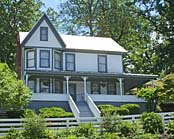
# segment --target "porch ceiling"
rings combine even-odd
[[[86,81],[119,81],[116,79],[120,78],[123,78],[124,83],[124,87],[125,91],[132,89],[136,87],[138,87],[147,82],[153,79],[157,79],[158,77],[158,75],[141,74],[137,74],[123,73],[122,74],[118,73],[107,73],[89,72],[80,72],[62,71],[39,71],[30,70],[26,71],[26,74],[28,74],[32,76],[39,77],[58,77],[60,79],[64,79],[64,76],[71,76],[71,78],[70,80],[82,81],[81,77],[84,76],[88,77],[88,80]]]

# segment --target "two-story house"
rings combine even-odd
[[[76,117],[83,116],[99,116],[100,112],[96,106],[98,104],[107,104],[120,105],[124,103],[144,103],[144,100],[140,99],[133,95],[128,95],[127,91],[140,85],[150,80],[157,79],[156,75],[129,74],[123,72],[122,57],[127,51],[122,47],[110,38],[82,36],[66,35],[60,35],[56,30],[46,15],[44,14],[29,32],[19,32],[17,39],[17,71],[19,78],[23,80],[33,93],[29,107],[37,110],[39,107],[59,106],[72,111]],[[83,112],[84,107],[88,112]]]

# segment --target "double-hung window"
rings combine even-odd
[[[114,83],[108,83],[108,87],[107,85],[108,88],[108,92],[107,93],[112,95],[116,94],[116,84]]]
[[[36,93],[36,80],[33,79],[29,79],[28,82],[28,86],[31,92]]]
[[[61,67],[61,53],[55,51],[54,54],[54,67],[55,69],[59,69],[60,71]]]
[[[50,79],[40,79],[40,93],[50,93]]]
[[[98,72],[107,72],[107,56],[103,55],[99,55],[98,58]]]
[[[58,80],[55,80],[55,93],[63,93],[62,84],[62,82]]]
[[[75,71],[75,54],[66,54],[66,70],[69,71]]]
[[[50,51],[48,50],[40,50],[40,68],[50,68]]]
[[[27,68],[34,68],[35,66],[35,51],[33,50],[30,50],[26,51],[26,64]]]
[[[40,27],[40,41],[48,41],[48,27]]]
[[[100,87],[99,83],[92,83],[91,86],[91,94],[100,94]]]

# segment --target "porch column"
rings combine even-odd
[[[120,95],[122,96],[123,95],[123,91],[122,84],[123,78],[119,78],[120,90]]]
[[[69,79],[72,77],[70,76],[64,76],[64,77],[66,80],[66,87],[67,93],[69,96]]]
[[[151,80],[152,84],[152,87],[154,87],[154,79]]]
[[[28,74],[24,75],[26,76],[25,81],[26,86],[28,86],[28,76],[29,78]]]
[[[80,77],[83,79],[84,83],[84,94],[88,93],[87,92],[86,85],[86,79],[87,81],[88,77]]]

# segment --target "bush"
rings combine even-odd
[[[120,127],[119,127],[121,135],[124,135],[126,137],[133,136],[134,135],[136,131],[136,127],[131,123],[130,122],[126,122],[122,121],[120,124]]]
[[[104,139],[121,139],[118,135],[117,133],[106,133],[108,132],[104,133],[103,137],[101,138]]]
[[[38,115],[35,114],[31,116],[28,112],[28,114],[29,115],[25,114],[25,118],[26,118],[23,124],[24,126],[24,130],[23,135],[25,138],[26,139],[38,139],[45,138],[47,136],[46,131],[47,130],[46,121]]]
[[[128,115],[129,114],[129,110],[127,108],[121,107],[115,107],[116,109],[116,113],[119,115]]]
[[[146,133],[153,133],[151,134],[158,133],[162,133],[163,131],[163,125],[161,116],[159,114],[152,112],[150,113],[143,113],[141,117],[141,120],[143,124],[143,128]]]
[[[76,129],[74,134],[78,137],[84,137],[88,139],[92,139],[96,138],[97,134],[96,136],[96,129],[91,125],[93,124],[83,124],[79,125]]]
[[[168,129],[168,133],[170,134],[174,134],[174,120],[170,120],[167,125]]]
[[[137,104],[125,104],[120,107],[122,108],[127,108],[129,110],[129,114],[139,114],[140,112],[140,106]]]
[[[43,108],[39,109],[39,112],[42,117],[47,118],[60,118],[73,117],[73,114],[70,112],[65,112],[65,110],[61,108],[57,107],[52,107],[48,108]]]
[[[134,135],[134,139],[159,139],[160,137],[160,135],[158,134],[154,134],[147,133],[143,134],[139,134],[135,136]]]
[[[22,132],[18,130],[14,130],[12,127],[12,130],[11,128],[9,132],[8,130],[8,133],[5,138],[6,139],[23,139]]]
[[[98,105],[98,107],[101,112],[101,116],[109,115],[113,115],[116,111],[116,107],[112,105],[108,104],[106,105]]]

